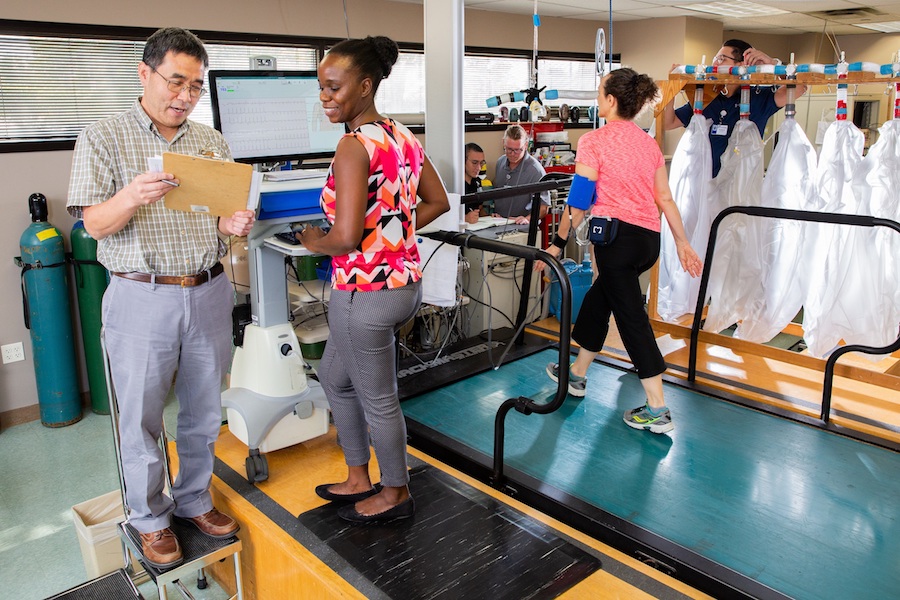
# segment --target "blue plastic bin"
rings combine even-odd
[[[317,266],[315,270],[317,275],[317,278],[324,281],[330,281],[332,274],[332,260],[330,256],[326,256],[319,266]]]
[[[569,279],[572,290],[572,323],[576,320],[587,290],[591,287],[592,279],[591,261],[586,260],[579,264],[571,259],[564,259],[562,263]],[[559,282],[554,273],[551,272],[550,307],[548,311],[558,319],[560,318],[560,309],[561,295]]]

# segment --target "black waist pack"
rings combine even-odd
[[[591,243],[602,246],[606,246],[612,243],[615,239],[617,234],[619,223],[618,219],[609,217],[595,216],[590,219],[589,239]]]

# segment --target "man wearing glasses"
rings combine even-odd
[[[740,119],[740,85],[714,87],[716,95],[703,109],[702,114],[712,121],[709,135],[712,153],[712,177],[717,176],[721,166],[721,157],[727,148],[729,136]],[[776,88],[769,86],[752,86],[750,93],[750,118],[757,126],[762,137],[769,118],[784,107],[787,101],[787,88],[783,86]],[[781,64],[780,60],[771,57],[742,40],[730,39],[725,42],[713,60],[713,66],[739,66],[772,65]],[[692,102],[675,109],[673,100],[664,108],[664,122],[666,130],[687,126],[693,114]],[[806,86],[797,85],[795,89],[795,98],[806,92]]]
[[[98,243],[98,259],[113,275],[103,298],[102,316],[104,336],[119,409],[120,452],[130,523],[140,534],[144,559],[156,568],[169,568],[183,561],[180,544],[169,527],[173,515],[217,540],[233,537],[239,524],[213,507],[209,490],[214,460],[214,447],[221,425],[221,384],[231,357],[232,288],[219,260],[227,250],[219,235],[247,235],[254,221],[253,211],[239,211],[226,218],[169,210],[160,201],[178,182],[176,173],[148,172],[148,158],[170,152],[192,155],[215,154],[230,160],[228,146],[218,131],[187,119],[201,96],[208,58],[202,43],[192,32],[177,28],[160,29],[148,39],[137,71],[144,92],[129,110],[86,127],[76,141],[68,200],[68,212],[84,221],[85,228]],[[163,493],[166,474],[158,441],[161,430],[164,404],[173,380],[179,407],[176,441],[179,461],[178,475],[169,497]]]
[[[538,182],[546,173],[541,163],[527,152],[528,135],[520,125],[510,125],[506,130],[502,139],[504,155],[497,160],[495,172],[495,187],[516,186]],[[530,193],[495,200],[494,216],[506,218],[518,224],[529,224],[532,197]],[[550,202],[550,192],[541,192],[540,218],[543,218],[549,210]]]

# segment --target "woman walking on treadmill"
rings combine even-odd
[[[614,316],[619,332],[646,394],[646,403],[625,413],[624,420],[631,427],[664,434],[674,428],[663,394],[662,375],[666,367],[644,307],[638,276],[656,263],[660,249],[660,212],[665,216],[675,239],[679,259],[683,268],[696,278],[702,271],[702,263],[688,242],[680,215],[671,193],[663,157],[655,141],[634,123],[633,119],[658,96],[658,88],[652,78],[624,67],[606,75],[599,86],[598,113],[607,120],[606,125],[581,137],[577,148],[576,169],[566,207],[571,219],[563,216],[558,232],[547,251],[558,257],[570,234],[587,217],[611,217],[616,221],[604,224],[609,238],[594,243],[594,264],[599,276],[586,294],[571,336],[581,349],[570,368],[568,390],[572,396],[583,397],[586,391],[588,367],[602,348],[608,332],[610,316]],[[547,366],[547,374],[557,382],[560,365],[552,363]]]

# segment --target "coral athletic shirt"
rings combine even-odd
[[[655,201],[655,175],[659,167],[664,166],[664,158],[655,140],[632,121],[611,121],[603,126],[582,136],[578,143],[576,161],[597,171],[598,175],[596,186],[597,198],[589,213],[594,216],[609,216],[656,232],[660,232],[660,213]]]

